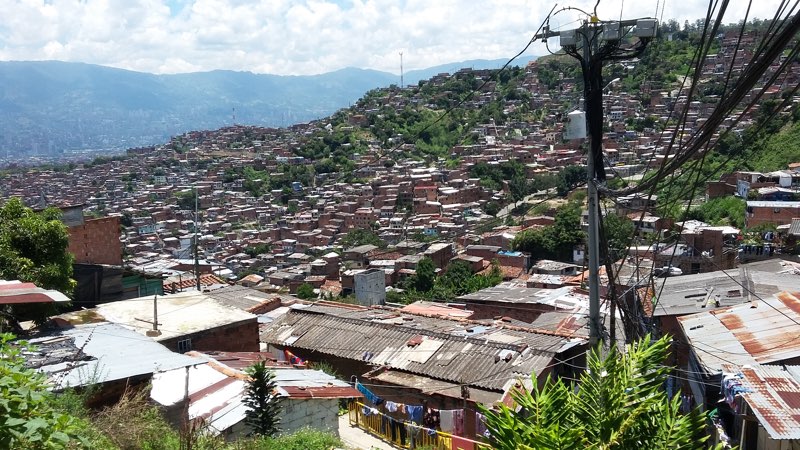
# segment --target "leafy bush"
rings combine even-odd
[[[88,446],[81,429],[80,422],[72,416],[56,409],[52,404],[53,395],[47,389],[46,376],[24,366],[24,360],[20,354],[26,347],[25,343],[10,344],[13,336],[9,334],[0,334],[0,448],[29,449],[43,449],[80,448]]]
[[[248,440],[238,441],[227,447],[231,450],[328,450],[334,448],[338,448],[342,446],[341,441],[332,434],[308,428],[304,428],[292,434],[276,437],[252,439]]]

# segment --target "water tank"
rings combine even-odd
[[[586,127],[586,116],[585,112],[578,110],[568,113],[568,119],[564,136],[567,139],[581,139],[586,138],[587,134]]]

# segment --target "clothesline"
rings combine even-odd
[[[443,431],[430,428],[407,421],[399,420],[380,411],[376,408],[370,406],[356,400],[356,404],[362,409],[362,413],[366,416],[373,415],[379,415],[409,427],[424,431],[429,435],[440,435],[449,438],[457,437],[461,440],[470,442],[474,444],[480,444],[485,445],[485,443],[471,439],[459,436]],[[368,415],[363,411],[369,411]]]

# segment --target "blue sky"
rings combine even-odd
[[[83,62],[153,73],[175,73],[223,69],[279,74],[316,74],[348,67],[368,68],[399,73],[399,51],[404,53],[404,69],[409,70],[471,59],[498,59],[511,57],[523,48],[554,3],[539,0],[100,0],[0,0],[3,19],[0,23],[0,60],[57,60]],[[656,15],[657,6],[659,17],[693,21],[705,15],[707,1],[687,0],[603,1],[597,10],[600,19],[631,18]],[[576,27],[582,15],[575,11],[564,11],[551,20],[552,27]],[[772,17],[778,0],[762,0],[754,4],[751,15],[762,18]],[[743,17],[747,1],[732,0],[726,22],[735,22]],[[592,10],[595,0],[579,0],[560,5]],[[527,51],[527,55],[545,55],[544,45],[537,43]]]

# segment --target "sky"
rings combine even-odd
[[[555,3],[547,0],[14,0],[0,0],[0,61],[19,60],[56,60],[96,64],[149,73],[185,73],[220,69],[284,75],[312,75],[350,67],[379,70],[399,74],[401,51],[404,71],[473,59],[508,59],[523,49]],[[708,0],[601,0],[596,13],[601,20],[653,17],[693,22],[706,14]],[[574,10],[563,10],[550,19],[551,29],[576,28],[583,14]],[[751,9],[751,17],[768,18],[775,13],[779,0],[758,0]],[[732,0],[724,22],[735,22],[744,17],[748,1]],[[591,12],[596,1],[577,0],[559,4],[557,10],[568,5]],[[536,42],[523,55],[538,56],[548,53],[543,44]]]

